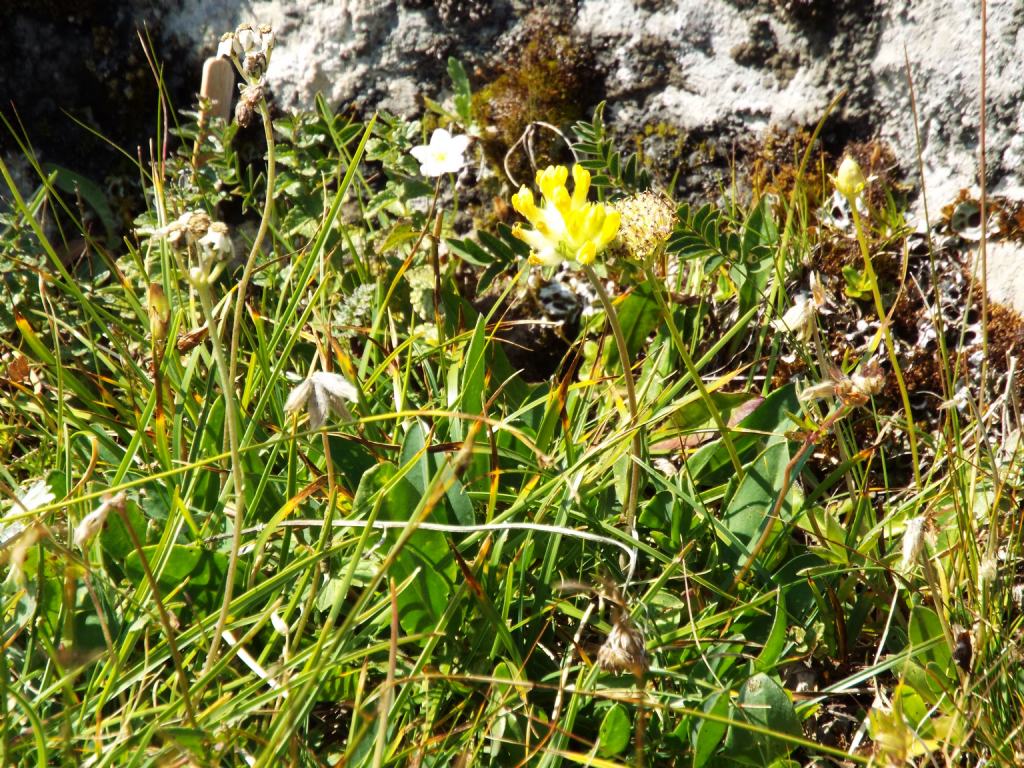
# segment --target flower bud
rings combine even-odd
[[[75,545],[82,549],[86,547],[105,525],[108,514],[113,508],[123,512],[126,500],[126,494],[122,491],[115,495],[105,497],[99,507],[89,514],[76,526],[73,537]]]
[[[867,183],[859,164],[851,156],[846,155],[840,165],[834,180],[836,189],[848,199],[856,198],[864,189]]]
[[[902,541],[902,555],[899,570],[904,573],[909,573],[916,563],[924,547],[926,522],[925,517],[920,516],[907,520]]]
[[[163,289],[158,283],[150,283],[148,291],[148,300],[147,305],[151,336],[154,343],[162,343],[166,341],[170,319],[170,305]]]

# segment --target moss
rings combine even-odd
[[[514,146],[532,122],[543,121],[564,130],[573,122],[588,116],[587,111],[598,101],[602,86],[601,79],[594,67],[592,50],[571,38],[567,21],[554,20],[546,15],[535,15],[528,20],[522,42],[501,62],[496,78],[474,94],[472,107],[475,119],[489,128],[482,141],[487,158],[501,168],[509,149]],[[539,131],[533,144],[537,166],[566,160],[567,147],[558,136],[548,131]],[[511,171],[518,180],[525,180],[532,175],[526,152],[516,152],[509,158]]]

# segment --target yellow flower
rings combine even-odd
[[[841,194],[850,199],[857,197],[865,187],[867,182],[859,165],[851,156],[847,155],[840,165],[834,180],[835,187]]]
[[[569,172],[565,166],[550,166],[536,174],[536,183],[543,197],[540,207],[535,202],[532,192],[525,186],[512,196],[512,207],[528,220],[534,229],[525,230],[520,223],[514,226],[513,235],[531,246],[531,263],[553,266],[567,260],[586,265],[592,263],[616,236],[620,222],[620,213],[600,203],[587,202],[591,177],[589,172],[578,164],[572,170],[574,186],[571,196],[565,185]]]

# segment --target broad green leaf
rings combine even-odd
[[[397,582],[402,583],[415,573],[408,586],[399,593],[398,598],[401,625],[406,632],[415,633],[432,629],[444,611],[451,593],[457,567],[452,558],[445,536],[438,532],[418,530],[406,543],[394,562],[390,572]],[[393,464],[385,462],[364,473],[353,502],[354,513],[366,515],[381,493],[379,519],[407,520],[416,509],[424,492],[413,483],[418,467],[404,477],[397,477],[398,470]],[[422,445],[423,436],[418,425],[410,429],[405,448],[414,456],[416,443]],[[387,533],[386,540],[392,546],[402,534],[398,529]],[[419,461],[427,462],[427,454],[422,454]]]
[[[732,708],[731,719],[770,729],[774,732],[802,737],[800,721],[789,697],[782,687],[766,674],[760,673],[748,679],[741,688]],[[724,747],[733,759],[744,764],[761,767],[788,756],[793,747],[791,743],[731,725]]]
[[[454,93],[454,103],[457,114],[464,124],[469,125],[472,120],[471,99],[472,95],[469,80],[464,67],[459,59],[449,56],[447,63],[447,72],[452,82]]]
[[[661,312],[649,286],[645,284],[635,288],[617,308],[618,317],[626,342],[626,346],[632,361],[645,345],[649,334],[661,323]],[[609,354],[609,364],[614,365],[619,362],[618,347],[612,343]]]
[[[602,756],[611,757],[621,754],[629,744],[632,728],[630,718],[624,706],[617,703],[612,706],[605,715],[599,728],[599,751]]]
[[[227,570],[227,556],[219,552],[213,552],[199,546],[175,544],[171,548],[164,568],[157,578],[157,583],[164,596],[183,587],[189,601],[202,611],[210,611],[219,606]],[[136,585],[145,582],[146,578],[138,551],[133,549],[124,560],[125,571],[130,581]],[[142,552],[150,566],[160,557],[160,545],[142,547]]]
[[[768,546],[761,550],[762,556],[770,551],[770,543],[783,534],[786,528],[777,521],[770,521],[769,517],[782,487],[786,466],[790,459],[788,445],[785,441],[773,443],[753,462],[746,467],[746,472],[722,515],[722,524],[740,550],[726,556],[737,566],[741,565],[753,550],[765,526],[774,525],[774,532]],[[791,486],[787,495],[788,501],[782,504],[780,511],[783,521],[788,519],[792,497],[795,493],[795,487]]]
[[[728,727],[725,723],[705,719],[701,719],[697,726],[693,742],[693,768],[701,768],[706,765],[717,750]],[[705,703],[703,708],[705,712],[723,717],[727,716],[730,706],[730,700],[728,695],[722,693],[712,694]]]

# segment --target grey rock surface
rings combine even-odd
[[[584,0],[551,6],[572,15],[574,36],[594,50],[597,64],[604,74],[610,116],[638,128],[659,123],[729,139],[775,127],[814,126],[837,93],[848,91],[830,120],[836,138],[880,138],[890,142],[912,182],[917,183],[917,153],[907,62],[917,101],[925,187],[932,200],[943,201],[977,180],[981,25],[978,6],[953,0],[837,0]],[[223,0],[183,0],[181,10],[166,19],[165,33],[189,41],[198,50],[213,51],[218,33],[250,18],[274,24],[280,42],[269,73],[280,103],[287,108],[308,105],[319,90],[334,104],[351,103],[403,113],[419,111],[421,94],[435,95],[443,83],[443,60],[451,54],[482,65],[513,38],[531,4],[464,0],[401,2],[394,0],[267,0],[244,4]],[[992,185],[1017,183],[1024,159],[1024,78],[1017,65],[1024,57],[1024,7],[1013,0],[992,0],[988,5],[988,161]]]
[[[82,3],[10,1],[4,13],[17,34],[0,67],[0,98],[17,101],[30,133],[41,128],[32,121],[36,107],[58,110],[76,102],[76,78],[91,76],[95,93],[104,90],[102,109],[93,94],[77,112],[104,131],[104,120],[114,120],[113,129],[126,125],[121,116],[109,114],[120,96],[137,111],[150,91],[141,77],[148,69],[132,36],[135,26],[148,25],[179,106],[187,106],[197,88],[202,58],[213,53],[220,34],[245,21],[272,23],[279,41],[268,75],[278,104],[285,109],[309,106],[319,90],[331,104],[412,114],[422,110],[422,95],[437,97],[446,84],[445,61],[450,54],[465,61],[477,87],[486,83],[497,62],[514,55],[528,16],[539,7],[566,18],[574,40],[591,50],[609,104],[608,115],[621,130],[639,133],[656,124],[711,138],[724,147],[772,127],[814,126],[837,93],[848,92],[827,122],[824,137],[830,149],[838,152],[847,139],[881,138],[891,143],[910,183],[920,187],[907,62],[917,101],[925,188],[935,208],[978,179],[980,24],[978,4],[951,0],[580,0],[573,2],[514,0],[162,0],[155,2],[98,0]],[[994,188],[1019,184],[1024,156],[1024,79],[1018,63],[1024,58],[1024,6],[1017,0],[990,0],[988,7],[988,183]],[[647,149],[658,159],[658,136],[652,136]],[[71,46],[47,44],[63,35],[73,40]],[[43,49],[60,55],[42,57]]]

